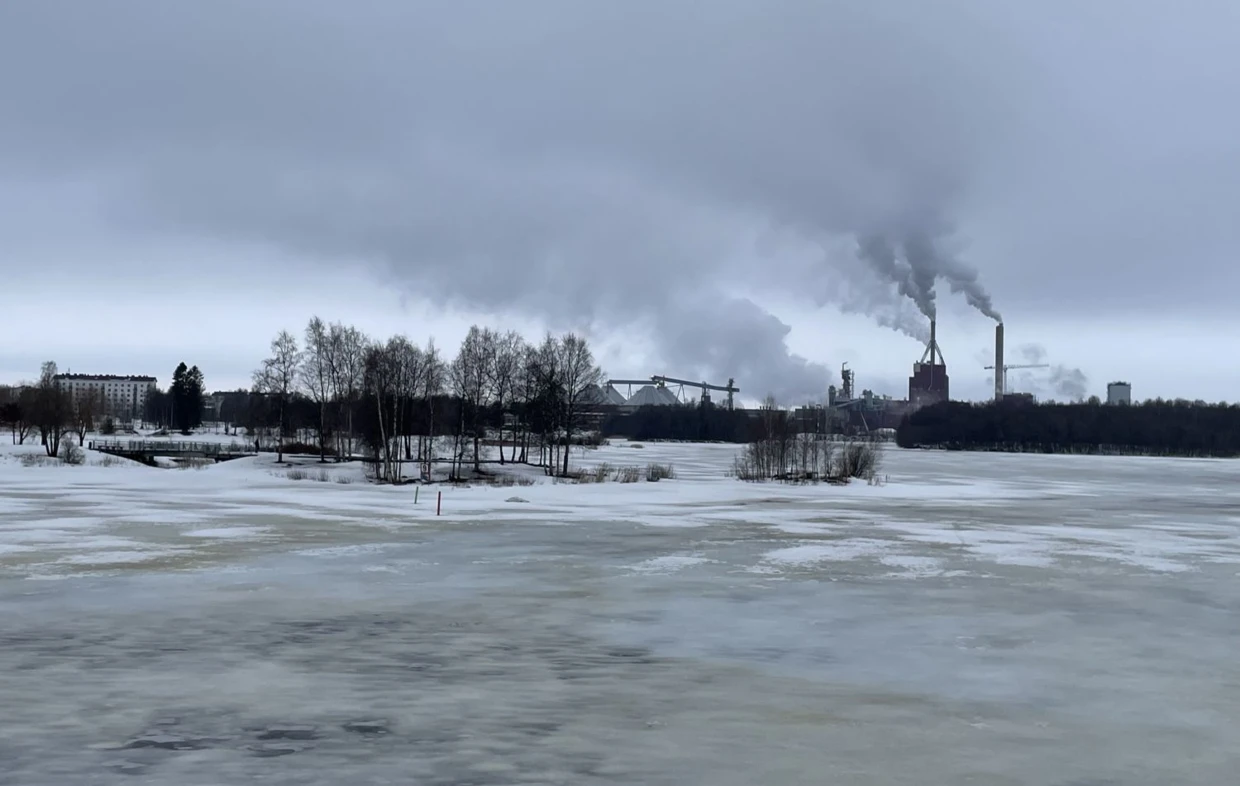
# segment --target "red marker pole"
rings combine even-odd
[[[437,507],[436,516],[440,515],[442,502],[442,491],[437,493]]]

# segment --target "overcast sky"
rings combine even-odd
[[[1112,378],[1132,381],[1135,397],[1240,398],[1240,361],[1235,361],[1240,235],[1240,5],[1231,0],[1042,0],[808,0],[424,2],[413,0],[107,0],[4,0],[0,11],[0,382],[33,377],[45,358],[78,372],[155,374],[165,383],[179,360],[201,366],[211,389],[245,385],[278,329],[300,331],[311,315],[352,323],[379,337],[398,332],[454,350],[471,321],[528,332],[585,331],[610,375],[735,379],[747,396],[775,392],[786,403],[817,397],[847,361],[861,386],[901,396],[927,320],[906,291],[919,258],[951,274],[937,281],[939,332],[956,398],[986,397],[994,322],[964,297],[987,294],[1005,321],[1010,363],[1042,358],[1058,368],[1011,376],[1016,385],[1051,397],[1078,368],[1095,394]],[[897,251],[897,273],[885,272],[858,244],[879,239]]]

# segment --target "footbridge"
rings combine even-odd
[[[232,444],[225,444],[214,442],[187,442],[156,440],[95,440],[88,443],[89,449],[111,455],[132,459],[148,464],[153,464],[155,456],[190,459],[197,458],[213,460],[217,462],[257,455],[255,451]]]

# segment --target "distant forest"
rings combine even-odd
[[[1200,457],[1240,457],[1240,406],[1199,402],[1154,400],[1143,404],[1121,405],[1032,403],[1016,401],[981,404],[946,402],[924,408],[907,417],[897,430],[897,443],[903,447],[930,447],[961,450],[1056,453],[1084,453]]]

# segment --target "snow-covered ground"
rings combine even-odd
[[[156,469],[91,455],[87,466],[42,465],[20,456],[38,447],[0,447],[0,760],[13,783],[323,783],[1098,784],[1227,783],[1240,763],[1240,688],[1233,663],[1240,641],[1240,463],[1217,461],[886,451],[882,485],[804,486],[741,483],[727,476],[736,446],[618,443],[573,455],[574,466],[674,464],[677,478],[656,483],[553,484],[529,469],[515,471],[534,485],[419,488],[371,486],[355,464],[283,468],[267,455],[196,469]]]

